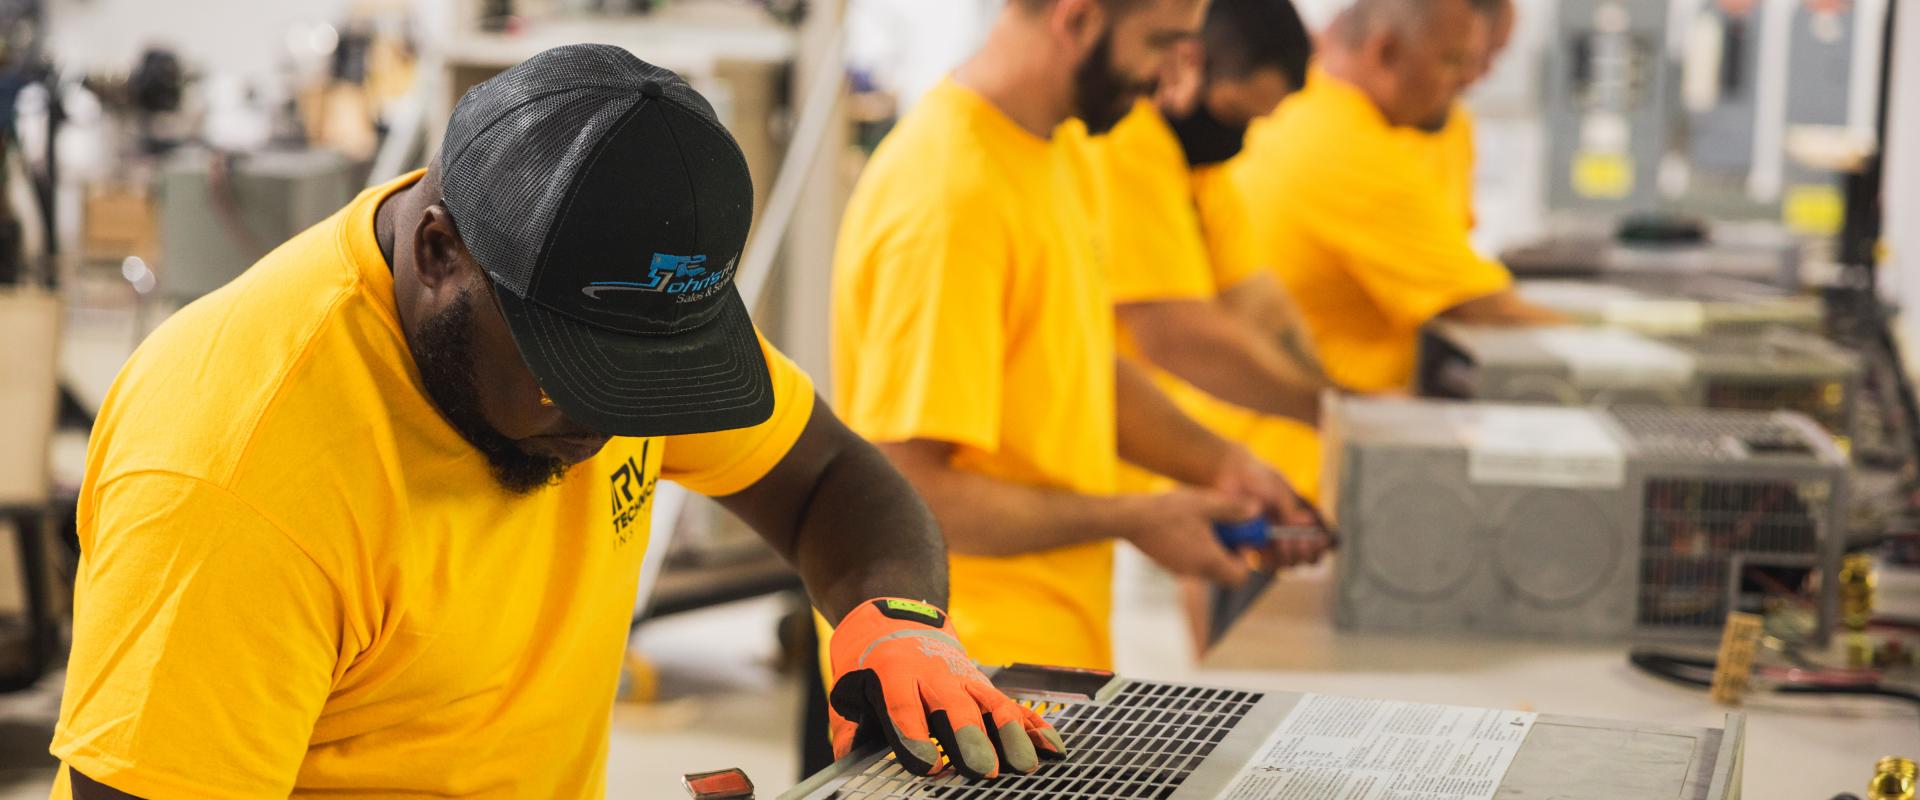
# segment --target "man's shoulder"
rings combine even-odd
[[[1252,197],[1275,193],[1302,199],[1311,196],[1361,197],[1376,189],[1390,189],[1417,175],[1421,165],[1405,134],[1338,103],[1285,104],[1273,116],[1259,122],[1249,131],[1245,151],[1233,163],[1243,191]]]
[[[364,291],[321,226],[283,245],[228,285],[184,307],[143,342],[123,368],[104,404],[89,453],[90,474],[162,470],[225,484],[263,425],[300,424],[282,413],[291,377],[301,370],[334,368],[343,361],[334,353],[315,354],[318,349],[352,349],[368,332],[352,330],[381,324],[362,296]],[[330,396],[327,402],[344,414],[350,409],[354,395],[340,380],[321,378],[303,383]]]

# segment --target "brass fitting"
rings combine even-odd
[[[1868,800],[1915,800],[1916,778],[1917,767],[1914,761],[1896,756],[1888,756],[1879,760],[1876,765],[1876,773],[1868,787]]]

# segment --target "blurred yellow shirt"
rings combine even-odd
[[[873,441],[937,440],[958,445],[954,467],[1011,482],[1097,495],[1114,493],[1117,467],[1112,306],[1095,203],[1101,196],[1082,125],[1070,121],[1044,140],[1023,129],[980,96],[948,78],[931,89],[879,145],[852,195],[840,233],[833,275],[833,357],[835,407],[853,429]],[[1021,661],[1103,669],[1111,664],[1111,543],[1102,542],[1006,558],[951,556],[951,617],[971,656],[989,665]]]
[[[1236,285],[1266,268],[1247,214],[1245,199],[1224,162],[1193,168],[1190,178],[1195,206],[1199,214],[1200,227],[1209,254],[1209,263],[1217,289],[1223,290]]]
[[[1411,383],[1419,328],[1448,308],[1510,288],[1513,280],[1505,268],[1474,253],[1460,219],[1458,198],[1444,189],[1433,168],[1358,89],[1315,68],[1303,90],[1284,100],[1274,114],[1253,124],[1244,152],[1228,164],[1244,195],[1260,249],[1300,307],[1332,380],[1357,391],[1394,390]]]
[[[1222,164],[1191,168],[1175,132],[1151,102],[1142,100],[1108,135],[1094,139],[1094,146],[1111,184],[1108,222],[1113,249],[1111,272],[1116,303],[1215,299],[1221,291],[1255,274],[1262,266],[1240,193]],[[1177,406],[1204,426],[1230,440],[1242,442],[1284,474],[1304,496],[1317,482],[1319,458],[1317,438],[1311,427],[1290,419],[1263,415],[1222,400],[1145,361],[1122,325],[1120,352],[1144,366]],[[1122,489],[1143,492],[1165,489],[1171,481],[1141,469],[1122,464]]]
[[[426,395],[396,314],[392,275],[375,242],[372,219],[379,201],[418,178],[416,173],[363,193],[345,209],[278,248],[229,285],[182,310],[145,341],[118,377],[93,431],[77,518],[82,552],[75,594],[74,644],[52,754],[90,777],[148,800],[329,796],[511,798],[604,797],[609,725],[658,478],[717,496],[741,491],[769,471],[787,453],[811,414],[811,381],[768,347],[777,411],[759,427],[699,436],[616,440],[553,486],[520,496],[497,486],[483,457],[446,422]],[[71,796],[64,768],[52,797]]]

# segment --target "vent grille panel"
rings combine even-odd
[[[1043,765],[1034,775],[1010,775],[988,783],[970,784],[955,774],[929,780],[910,775],[888,756],[846,782],[834,796],[840,800],[904,800],[910,798],[961,800],[1136,798],[1162,800],[1171,796],[1241,721],[1263,695],[1257,692],[1146,682],[1128,682],[1110,701],[1049,707],[1042,713],[1060,732],[1071,756],[1065,761]]]
[[[1788,598],[1811,605],[1817,601],[1807,583],[1819,561],[1823,532],[1818,515],[1832,488],[1826,481],[1735,481],[1664,478],[1649,481],[1646,487],[1638,623],[1655,629],[1717,629],[1745,586],[1757,587],[1758,594]]]

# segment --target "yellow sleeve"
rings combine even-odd
[[[313,725],[335,682],[359,648],[348,640],[340,593],[318,566],[255,507],[214,484],[172,473],[142,472],[111,480],[97,490],[76,584],[73,641],[62,710],[51,751],[67,765],[115,789],[149,799],[287,797],[305,757]]]
[[[1393,158],[1389,164],[1353,162],[1350,167],[1323,177],[1325,202],[1296,204],[1297,212],[1322,217],[1318,228],[1328,239],[1331,250],[1345,254],[1352,276],[1385,315],[1403,327],[1419,327],[1453,306],[1511,288],[1513,278],[1503,265],[1483,258],[1472,249],[1466,228],[1444,194],[1446,190],[1412,162]]]
[[[750,428],[665,438],[661,477],[679,483],[692,491],[711,496],[725,496],[744,490],[771,471],[789,452],[810,419],[816,397],[810,377],[762,337],[760,342],[770,374],[776,405],[769,420]]]
[[[841,416],[851,428],[873,442],[926,439],[970,447],[989,454],[998,450],[1006,364],[1008,296],[1017,252],[1008,232],[1017,222],[1005,219],[980,192],[955,191],[939,204],[939,213],[924,213],[868,242],[841,242],[841,247],[865,248],[841,256],[862,261],[863,291],[840,298],[863,307],[834,311],[863,320],[859,330],[842,333]]]
[[[1233,286],[1256,274],[1266,266],[1261,259],[1259,246],[1253,234],[1244,198],[1238,186],[1230,177],[1226,163],[1197,168],[1192,175],[1193,192],[1203,234],[1208,250],[1214,285],[1221,289]]]
[[[1104,195],[1111,250],[1110,282],[1115,303],[1190,299],[1211,299],[1217,292],[1207,262],[1207,255],[1195,212],[1188,166],[1178,141],[1149,102],[1142,101],[1106,135],[1090,141],[1107,183]]]

